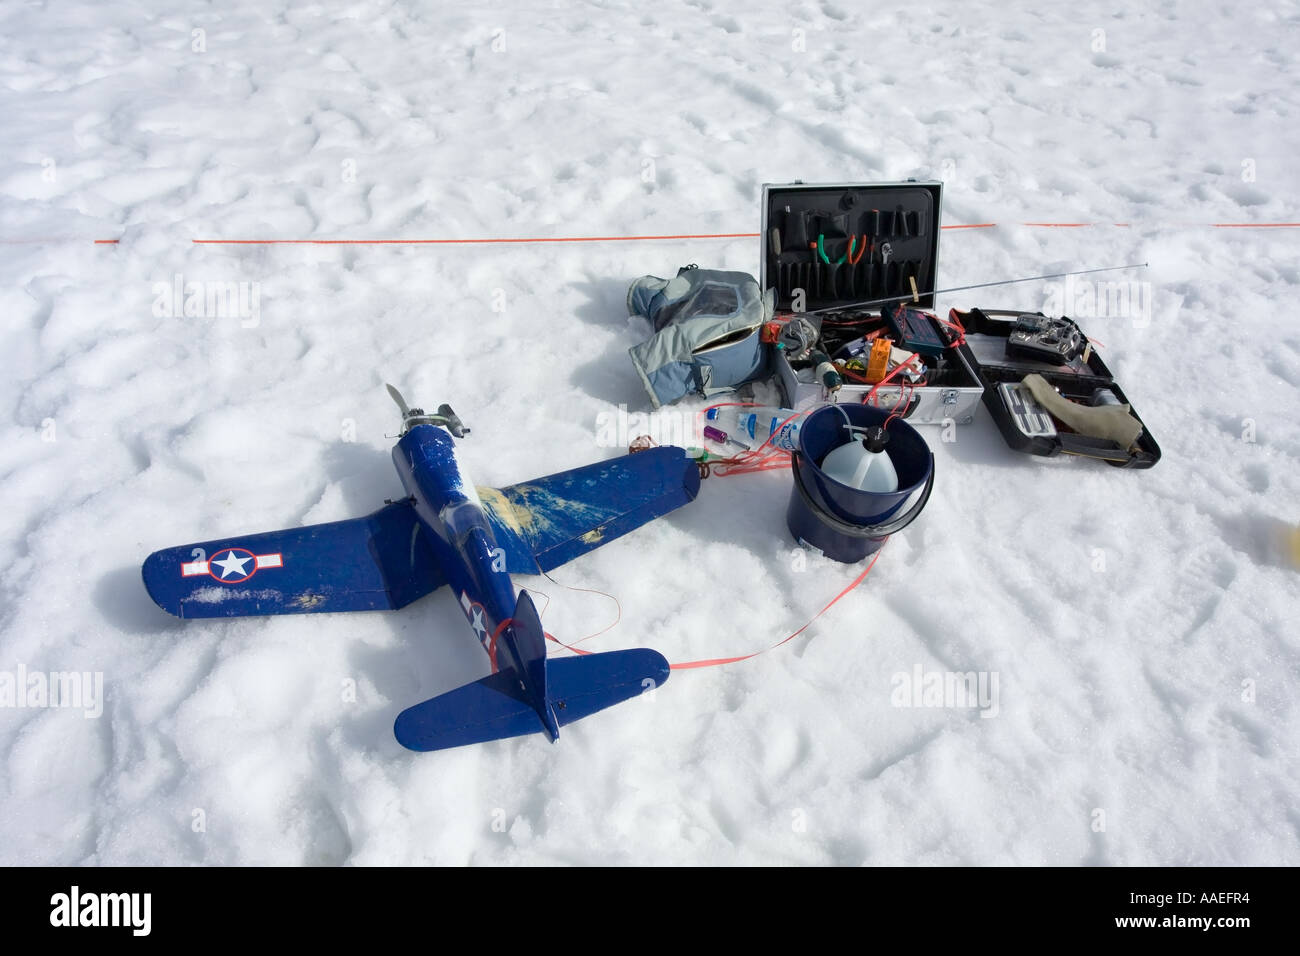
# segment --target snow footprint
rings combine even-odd
[[[1191,620],[1183,636],[1184,641],[1188,641],[1206,624],[1212,619],[1223,596],[1235,579],[1237,570],[1231,559],[1221,552],[1222,545],[1216,542],[1194,552],[1182,566],[1174,598],[1174,606],[1186,608],[1191,612]]]

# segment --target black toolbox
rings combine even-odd
[[[983,401],[1008,444],[1014,449],[1039,456],[1073,455],[1103,460],[1114,467],[1150,468],[1161,458],[1161,450],[1104,361],[1072,319],[1049,319],[1041,313],[974,308],[964,313],[953,308],[948,318],[965,329],[965,341],[961,348],[975,368],[983,389]],[[1031,373],[1038,373],[1062,396],[1081,405],[1097,404],[1098,395],[1108,404],[1128,404],[1130,413],[1143,427],[1134,445],[1124,448],[1114,441],[1077,434],[1049,416],[1019,384]],[[1039,360],[1027,354],[1012,354],[1007,345],[1016,329],[1025,320],[1054,325],[1060,329],[1077,331],[1082,340],[1083,350],[1064,362]]]
[[[907,295],[910,310],[934,309],[940,231],[942,183],[907,181],[870,184],[764,184],[762,198],[760,286],[774,289],[777,314],[802,314],[817,328],[820,348],[833,358],[865,332],[884,325],[880,306],[858,307],[854,304]],[[906,390],[908,402],[903,415],[913,424],[971,421],[983,390],[977,374],[960,348],[943,347],[927,358],[926,383]],[[785,351],[775,350],[772,363],[787,407],[801,410],[821,401],[864,401],[873,386],[847,381],[834,397],[824,388],[811,361],[790,361]],[[872,404],[891,410],[903,395],[903,389],[892,383],[877,388]],[[933,335],[945,343],[952,337],[939,321],[917,311],[915,320],[930,325]]]

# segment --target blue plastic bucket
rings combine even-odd
[[[856,428],[884,424],[889,412],[862,404],[828,405],[809,413],[800,426],[797,452],[792,455],[793,487],[787,513],[787,524],[793,536],[835,560],[852,564],[879,550],[887,536],[909,525],[925,507],[932,489],[934,472],[933,456],[921,435],[903,419],[895,418],[888,426],[889,441],[886,450],[898,476],[898,491],[886,494],[862,491],[831,478],[820,467],[829,452],[849,441],[844,412]],[[919,497],[911,507],[900,513],[905,503],[920,491]]]

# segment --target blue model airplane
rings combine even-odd
[[[411,750],[435,750],[543,731],[554,741],[561,727],[663,683],[670,673],[666,659],[653,649],[635,649],[547,660],[543,627],[527,591],[517,596],[509,574],[538,574],[556,567],[694,499],[701,484],[698,469],[680,447],[659,447],[500,489],[474,488],[457,457],[454,440],[469,432],[447,404],[432,415],[408,407],[395,388],[387,387],[403,413],[403,429],[392,455],[407,496],[362,518],[168,548],[151,554],[142,565],[144,583],[152,599],[166,611],[183,618],[398,609],[447,583],[492,663],[491,675],[402,711],[394,725],[397,741]]]

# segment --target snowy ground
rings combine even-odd
[[[871,13],[844,2],[535,4],[504,0],[481,9],[407,3],[7,3],[0,12],[1,443],[0,670],[103,672],[107,701],[98,720],[67,709],[0,708],[0,863],[1300,863],[1297,577],[1275,540],[1300,515],[1300,331],[1294,318],[1300,229],[1212,229],[1213,222],[1297,222],[1300,14],[1295,3],[1038,4],[906,4]],[[658,693],[569,728],[554,747],[539,736],[429,756],[403,752],[390,733],[397,710],[484,674],[486,663],[445,592],[393,614],[178,622],[152,607],[138,579],[141,559],[164,545],[359,515],[401,491],[387,457],[397,419],[384,380],[427,405],[449,400],[474,429],[463,454],[481,484],[505,484],[598,459],[596,417],[621,403],[646,407],[625,352],[642,331],[623,316],[626,283],[688,263],[757,271],[757,239],[508,246],[232,246],[192,244],[192,238],[452,238],[757,232],[761,183],[944,178],[946,223],[1000,222],[999,228],[944,233],[939,273],[947,285],[1149,259],[1153,314],[1085,321],[1163,448],[1164,461],[1147,473],[1018,456],[1006,449],[983,409],[950,445],[934,439],[939,481],[925,517],[891,542],[869,580],[796,642],[744,665],[678,674]],[[856,572],[817,557],[800,570],[782,522],[788,479],[778,473],[706,482],[700,502],[555,572],[561,583],[615,593],[623,619],[589,647],[655,646],[675,660],[756,650],[801,625]],[[916,669],[997,674],[998,710],[893,706],[894,675]],[[258,321],[155,316],[155,282],[258,282]],[[608,599],[542,582],[548,628],[572,640],[614,619]],[[1040,308],[1048,289],[1032,283],[942,303]],[[1041,220],[1132,224],[1072,229],[1021,227]]]

